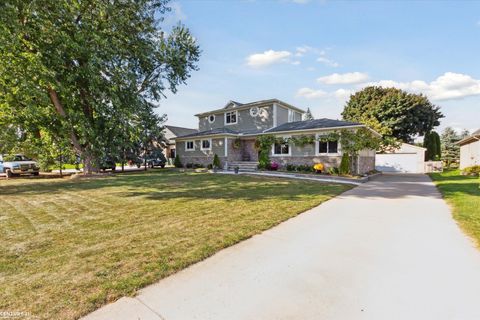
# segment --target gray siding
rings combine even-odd
[[[273,110],[272,106],[259,107],[259,114],[253,118],[250,114],[250,109],[237,110],[237,124],[225,125],[224,121],[225,118],[224,113],[215,113],[215,120],[212,124],[208,120],[208,116],[203,116],[199,118],[199,130],[204,131],[212,129],[225,127],[233,130],[241,132],[246,131],[254,131],[252,130],[262,131],[273,127]]]
[[[225,156],[224,153],[224,138],[212,138],[212,146],[211,150],[201,150],[201,140],[197,138],[194,142],[195,146],[195,150],[191,151],[185,151],[185,141],[178,141],[177,143],[176,150],[182,161],[182,162],[186,162],[183,159],[190,157],[212,157],[216,154],[221,157]]]

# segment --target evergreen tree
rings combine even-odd
[[[307,110],[305,114],[304,115],[304,120],[314,120],[314,116],[312,114],[310,108],[307,108]]]

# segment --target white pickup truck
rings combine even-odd
[[[20,154],[5,156],[0,155],[0,172],[5,173],[7,177],[11,177],[17,175],[26,174],[39,175],[40,168],[36,162]]]

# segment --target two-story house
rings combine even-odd
[[[305,111],[277,99],[270,99],[243,104],[232,100],[223,108],[197,114],[199,125],[198,132],[176,137],[176,151],[184,165],[188,163],[208,165],[212,163],[215,153],[219,157],[225,169],[238,164],[255,164],[258,160],[258,151],[255,147],[255,141],[258,136],[267,134],[285,138],[303,135],[325,135],[335,130],[350,128],[354,130],[365,126],[358,123],[327,119],[301,120]],[[302,146],[288,143],[272,145],[270,156],[271,160],[283,165],[291,164],[300,165],[312,165],[316,163],[322,163],[327,167],[331,166],[338,167],[342,157],[341,144],[337,141],[330,141],[326,142],[316,141],[315,143]],[[364,150],[359,154],[357,169],[359,174],[373,170],[375,166],[375,150]]]

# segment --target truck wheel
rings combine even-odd
[[[14,175],[9,168],[8,170],[7,168],[6,173],[7,178],[12,178]]]
[[[164,163],[162,166],[161,164],[161,168],[165,168],[165,167]]]
[[[110,171],[115,172],[116,168],[116,166],[115,166],[110,169],[112,170]]]
[[[137,168],[140,168],[141,166],[141,164],[137,164]]]
[[[35,176],[39,176],[39,172],[34,172],[33,175]]]

